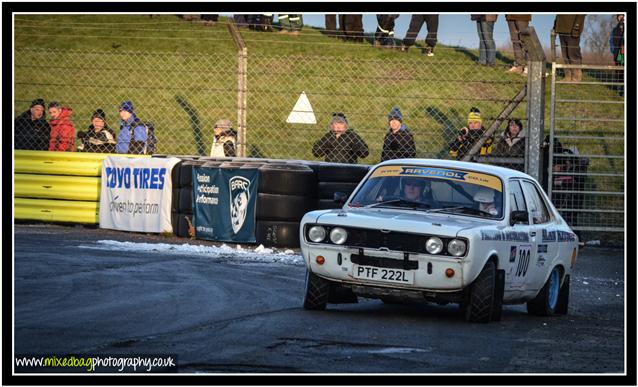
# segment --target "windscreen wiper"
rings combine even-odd
[[[493,217],[493,215],[489,212],[478,209],[472,207],[462,206],[455,206],[451,207],[448,207],[433,209],[427,212],[444,212],[448,211],[453,212],[459,211],[459,210],[463,212],[478,215],[487,215],[491,217]]]
[[[397,199],[393,199],[370,204],[365,206],[364,208],[370,208],[382,206],[391,206],[394,204],[401,204],[397,207],[408,207],[416,209],[424,208],[429,209],[430,205],[426,203],[399,198],[395,198]]]

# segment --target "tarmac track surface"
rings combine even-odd
[[[175,244],[218,245],[212,242],[81,227],[21,224],[14,227],[15,288],[15,354],[103,354],[129,356],[140,354],[177,354],[179,372],[188,373],[608,373],[625,372],[624,315],[624,259],[622,250],[585,247],[580,252],[571,284],[570,313],[565,316],[535,317],[527,314],[525,305],[505,305],[501,322],[474,324],[463,322],[457,305],[412,304],[408,305],[389,305],[378,300],[359,298],[359,304],[329,305],[326,311],[306,311],[301,306],[304,288],[305,267],[298,263],[259,263],[235,257],[213,257],[83,248],[96,245],[101,240]]]

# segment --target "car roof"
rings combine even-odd
[[[535,180],[531,176],[519,171],[507,168],[496,166],[471,162],[458,161],[454,160],[430,159],[413,158],[409,159],[398,159],[390,160],[380,163],[372,167],[375,168],[382,165],[403,165],[407,164],[421,166],[430,166],[448,168],[456,168],[474,171],[477,172],[493,174],[506,180],[510,178],[519,177]]]

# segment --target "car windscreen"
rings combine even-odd
[[[430,212],[445,212],[490,218],[501,218],[503,214],[503,186],[501,180],[494,175],[449,168],[400,165],[389,165],[379,167],[371,174],[349,203],[351,207],[381,207],[404,208]]]

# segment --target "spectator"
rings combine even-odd
[[[24,112],[17,117],[14,122],[14,145],[15,149],[30,150],[40,150],[45,151],[49,149],[49,145],[51,128],[44,115],[45,103],[43,99],[39,98],[32,101],[30,109]]]
[[[337,24],[337,15],[335,14],[325,14],[325,29],[323,32],[326,36],[331,37],[337,37],[338,35]]]
[[[472,107],[468,116],[468,127],[464,127],[460,129],[459,134],[449,146],[449,155],[459,160],[460,160],[469,152],[476,142],[482,139],[486,131],[482,124],[482,120],[480,111],[478,108]],[[487,137],[480,149],[480,155],[483,156],[491,154],[492,150],[493,141],[491,137]]]
[[[249,28],[258,31],[272,32],[272,24],[273,14],[254,14],[252,15],[248,15]]]
[[[610,38],[610,49],[612,56],[612,58],[616,66],[624,66],[624,14],[617,14],[616,17],[618,23],[613,29]]]
[[[479,40],[479,57],[478,64],[493,67],[496,63],[496,47],[493,35],[494,25],[498,16],[497,14],[472,14],[470,19],[476,21]]]
[[[120,125],[116,147],[116,152],[122,154],[145,154],[148,137],[146,125],[138,118],[134,112],[134,107],[132,101],[123,101],[119,107]]]
[[[426,46],[422,51],[422,54],[429,56],[434,56],[433,51],[437,43],[437,37],[439,18],[439,14],[431,14],[427,15],[419,14],[412,15],[409,27],[405,37],[402,43],[401,50],[405,52],[414,44],[419,32],[425,22],[427,29],[427,35],[425,40]]]
[[[412,158],[416,156],[415,142],[413,136],[408,130],[406,126],[403,122],[403,117],[402,113],[398,107],[394,107],[388,115],[388,121],[389,129],[385,136],[383,146],[381,157],[381,161],[402,158]]]
[[[399,16],[399,14],[376,14],[378,25],[375,33],[374,40],[374,47],[380,47],[382,46],[387,47],[394,47],[394,33],[395,21]]]
[[[580,65],[582,61],[580,46],[580,37],[583,30],[584,22],[586,15],[582,14],[560,14],[555,17],[554,29],[559,38],[563,60],[565,64],[571,64]],[[580,82],[582,79],[582,69],[565,69],[565,81],[570,82]]]
[[[496,145],[492,154],[497,156],[506,157],[517,157],[522,158],[525,154],[525,132],[522,124],[519,119],[509,119],[508,126],[503,135],[502,139]]]
[[[49,151],[65,151],[74,152],[75,130],[73,124],[70,118],[73,112],[71,108],[62,106],[57,102],[54,101],[49,104],[48,112],[52,119],[49,122],[51,128],[49,146]]]
[[[236,146],[237,132],[232,127],[231,121],[226,119],[221,119],[216,122],[214,128],[214,137],[210,153],[210,157],[236,157]]]
[[[357,42],[363,42],[364,31],[363,29],[362,14],[340,14],[339,17],[339,26],[342,32],[343,38],[345,40],[351,40]]]
[[[521,36],[521,31],[526,31],[531,20],[531,14],[506,14],[505,17],[508,25],[513,48],[514,54],[514,65],[507,71],[514,73],[525,73],[527,61],[526,53]]]
[[[247,27],[249,24],[249,19],[251,15],[245,14],[233,14],[233,19],[237,27]]]
[[[213,26],[214,25],[217,23],[219,15],[217,14],[201,14],[201,19],[205,25]]]
[[[86,132],[78,131],[78,137],[82,142],[78,147],[78,151],[101,153],[115,153],[115,147],[116,143],[114,130],[108,126],[105,116],[105,112],[101,109],[97,109],[93,114],[91,118],[91,123]]]
[[[369,152],[367,144],[364,141],[353,129],[350,129],[346,117],[343,113],[333,113],[328,132],[313,144],[312,152],[315,157],[325,157],[325,161],[329,162],[346,163],[356,164],[359,158],[364,158],[368,156]]]
[[[280,32],[284,33],[288,33],[292,35],[298,35],[302,29],[303,23],[303,19],[301,14],[279,14],[278,16],[280,24],[282,28]]]

